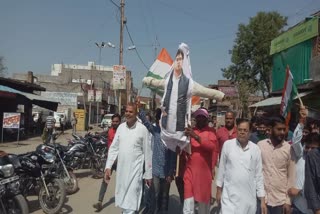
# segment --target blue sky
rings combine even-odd
[[[289,27],[320,8],[319,0],[227,0],[220,1],[209,0],[126,0],[125,13],[127,20],[127,25],[138,51],[147,67],[151,66],[155,57],[155,50],[153,45],[157,36],[159,45],[158,50],[166,47],[170,54],[174,55],[180,42],[186,42],[191,48],[191,61],[194,79],[204,85],[213,84],[222,78],[221,68],[227,67],[230,63],[230,56],[227,51],[232,48],[239,23],[248,23],[249,17],[253,16],[259,11],[270,11],[275,10],[288,17]],[[120,14],[115,6],[108,0],[56,0],[52,1],[36,0],[21,1],[15,0],[2,0],[0,10],[0,56],[4,56],[10,78],[13,73],[23,73],[30,70],[36,73],[49,74],[51,65],[55,63],[76,64],[85,64],[89,61],[98,61],[99,51],[94,43],[103,41],[112,43],[119,47],[119,20]],[[141,81],[148,71],[140,61],[135,51],[124,51],[124,64],[132,71],[135,87],[141,87]],[[119,49],[104,48],[102,52],[102,64],[107,65],[119,64]],[[125,30],[124,37],[124,49],[132,45]],[[114,0],[118,5],[121,0]]]

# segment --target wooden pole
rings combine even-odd
[[[297,96],[299,100],[301,106],[305,106],[304,105],[302,101],[299,93],[297,89]]]
[[[178,177],[179,175],[180,159],[180,154],[177,154],[177,158],[176,169],[176,175],[174,176]]]

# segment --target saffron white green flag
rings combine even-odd
[[[163,48],[157,57],[157,58],[151,67],[147,75],[147,77],[152,77],[156,79],[164,79],[165,75],[170,71],[173,63],[173,61],[171,57],[165,48]]]
[[[282,97],[280,110],[280,114],[285,118],[286,118],[286,122],[288,123],[290,119],[290,115],[293,98],[298,94],[296,86],[295,87],[293,76],[289,68],[289,66],[286,70],[286,77],[284,87],[282,93]]]
[[[157,58],[153,64],[150,68],[149,72],[147,73],[147,77],[151,77],[157,79],[164,79],[167,73],[172,69],[173,61],[171,57],[165,48],[163,48],[159,54]],[[147,87],[159,95],[161,95],[163,94],[163,90],[160,90],[151,86]]]

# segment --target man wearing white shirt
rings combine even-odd
[[[265,195],[263,179],[262,166],[261,152],[258,146],[250,141],[249,142],[250,128],[249,121],[245,119],[241,119],[237,121],[237,138],[225,141],[222,149],[217,181],[217,192],[216,197],[218,204],[221,204],[221,209],[220,213],[225,214],[232,214],[236,213],[247,214],[255,214],[257,209],[261,209],[262,214],[267,214],[267,208],[264,200]],[[257,203],[256,196],[261,200],[261,207],[257,207]]]
[[[148,186],[151,186],[152,180],[152,152],[150,143],[148,141],[148,131],[144,125],[137,121],[137,108],[135,104],[128,104],[125,111],[126,122],[121,124],[118,128],[108,153],[108,158],[106,163],[105,180],[108,184],[111,174],[111,168],[117,157],[117,173],[116,180],[115,201],[115,205],[121,208],[123,214],[132,214],[139,210],[142,193],[142,179],[144,178]],[[145,172],[143,176],[143,167],[145,164]]]

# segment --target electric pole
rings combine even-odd
[[[119,65],[123,65],[123,35],[124,25],[126,22],[126,20],[124,14],[124,7],[125,5],[124,0],[121,0],[120,5],[121,18],[120,23],[120,39],[119,56]],[[121,116],[121,89],[119,89],[119,103],[118,101],[119,109],[119,113]],[[127,83],[127,78],[126,81]]]
[[[119,65],[123,65],[123,35],[124,25],[126,21],[125,20],[124,11],[124,7],[125,5],[124,0],[121,0],[120,7],[121,16],[120,25],[120,40],[119,57]]]

